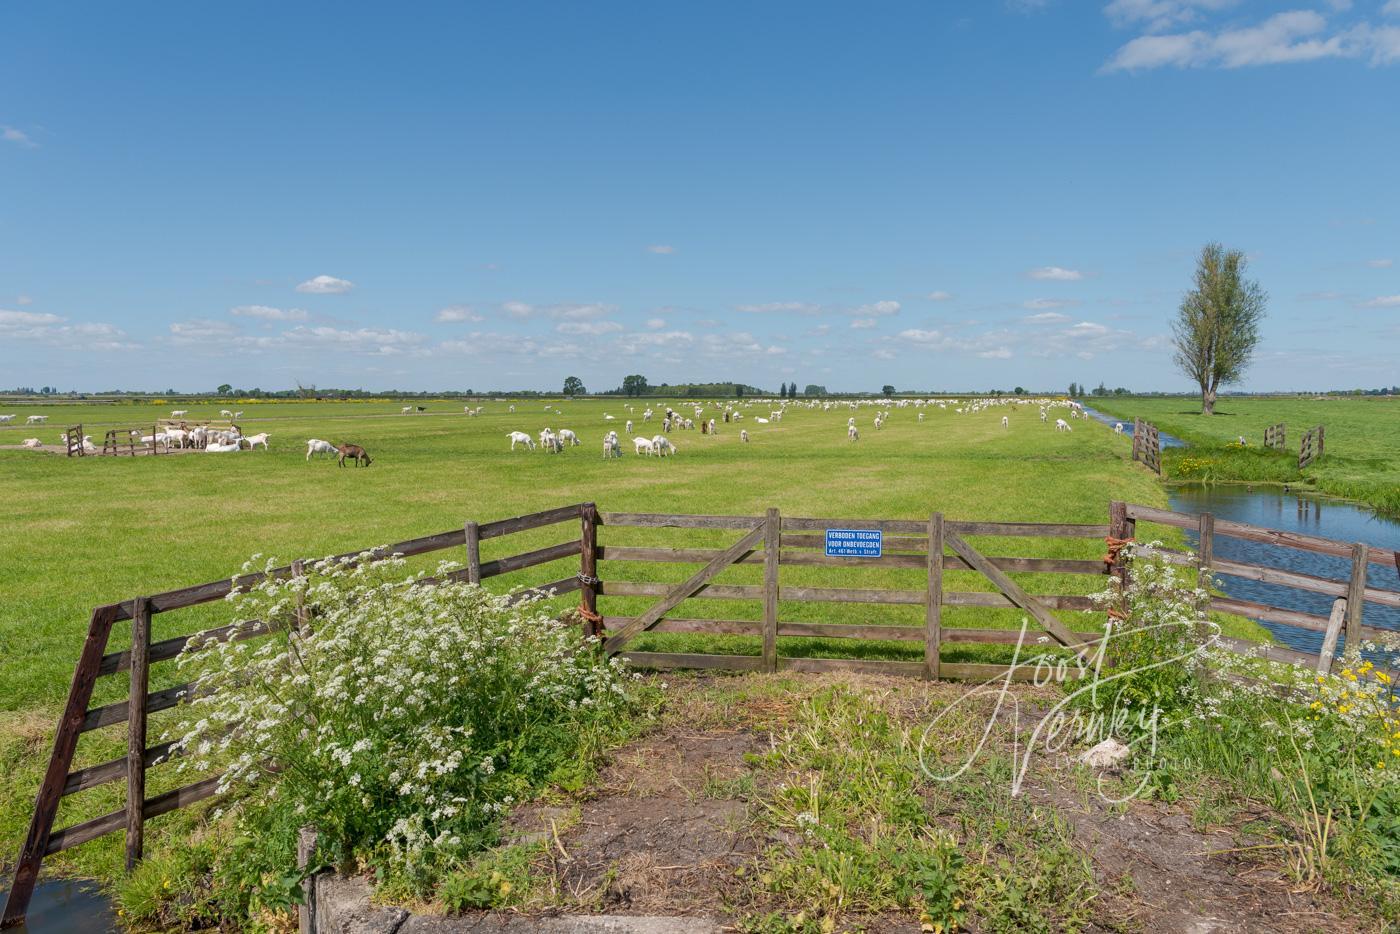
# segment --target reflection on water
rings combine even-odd
[[[1178,488],[1169,492],[1173,510],[1190,513],[1212,512],[1218,518],[1390,549],[1400,549],[1400,523],[1376,516],[1352,504],[1272,489],[1258,492],[1235,486]],[[1213,550],[1221,558],[1285,569],[1344,582],[1350,578],[1350,559],[1237,539],[1217,533]],[[1229,596],[1323,616],[1329,615],[1335,597],[1218,574],[1222,590]],[[1314,653],[1320,651],[1322,634],[1289,625],[1261,622],[1281,642],[1297,650]],[[1400,610],[1367,603],[1364,610],[1364,623],[1377,628],[1400,630]],[[1371,564],[1368,568],[1368,585],[1400,592],[1400,576],[1394,566]],[[1192,547],[1196,546],[1195,533],[1188,532]]]
[[[1122,419],[1099,412],[1085,405],[1084,412],[1094,419],[1110,427],[1123,423],[1125,436],[1131,438],[1133,427],[1132,418]],[[1176,448],[1187,447],[1186,442],[1165,432],[1159,431],[1158,436],[1161,448]]]
[[[95,883],[79,880],[53,879],[40,882],[36,887],[25,924],[6,930],[5,934],[68,934],[73,931],[88,934],[115,934],[119,929],[109,901]]]

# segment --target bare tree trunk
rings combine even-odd
[[[1216,390],[1213,388],[1205,388],[1202,392],[1202,415],[1213,415],[1216,398]]]

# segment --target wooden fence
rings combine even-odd
[[[1325,426],[1319,425],[1305,432],[1301,442],[1297,468],[1302,469],[1322,457],[1324,452]]]
[[[1267,448],[1278,449],[1282,450],[1286,448],[1286,423],[1280,423],[1266,427],[1264,435],[1264,446]]]
[[[66,456],[70,457],[79,456],[85,456],[86,450],[83,441],[84,437],[82,424],[68,427],[65,431],[65,438]]]
[[[1139,418],[1134,418],[1134,426],[1132,456],[1133,461],[1139,461],[1159,475],[1162,473],[1161,462],[1161,452],[1159,431],[1157,427]]]
[[[1348,644],[1380,634],[1361,622],[1364,602],[1400,608],[1400,593],[1368,587],[1367,564],[1400,564],[1393,551],[1114,501],[1106,525],[953,521],[936,512],[921,520],[788,517],[771,508],[762,516],[713,516],[604,512],[586,502],[418,538],[373,551],[370,560],[462,548],[465,566],[447,578],[472,582],[576,557],[578,572],[517,592],[526,595],[579,593],[585,629],[638,667],[786,671],[855,671],[935,678],[1031,678],[1031,670],[992,664],[942,661],[944,645],[1019,643],[1017,629],[958,628],[944,625],[945,607],[1016,608],[1061,646],[1083,648],[1101,633],[1071,630],[1054,612],[1094,610],[1093,600],[1081,594],[1030,594],[1011,574],[1093,575],[1127,574],[1115,543],[1133,538],[1139,520],[1198,531],[1200,559],[1167,551],[1170,560],[1197,561],[1200,572],[1232,575],[1339,597],[1331,618],[1216,596],[1211,605],[1221,611],[1323,631],[1325,669],[1344,626]],[[192,638],[247,640],[269,632],[259,620],[151,642],[151,617],[220,600],[237,587],[302,574],[302,561],[268,572],[211,582],[94,608],[0,925],[22,922],[44,857],[114,832],[124,830],[128,865],[141,858],[146,820],[215,795],[219,775],[152,796],[146,794],[147,772],[173,755],[171,742],[148,743],[147,716],[173,707],[199,688],[194,682],[150,691],[150,667],[176,658]],[[1221,534],[1353,559],[1351,580],[1344,582],[1215,558],[1213,542]],[[922,661],[800,657],[782,653],[780,639],[795,637],[924,643]],[[810,586],[782,583],[780,568],[885,568],[920,572],[918,589]],[[779,618],[780,604],[865,604],[922,608],[922,624],[811,622]],[[967,539],[1109,540],[1109,556],[1093,559],[989,556]],[[758,636],[758,654],[702,654],[627,649],[643,632]],[[739,533],[727,546],[703,548],[600,542],[600,529],[683,530]],[[55,831],[54,826],[62,798],[118,781],[126,781],[125,805],[119,810]],[[577,529],[559,543],[488,561],[481,560],[481,541],[574,522]],[[127,755],[73,770],[80,735],[126,723]],[[878,557],[829,557],[824,532],[834,529],[881,533]],[[749,618],[701,618],[675,613],[688,600],[754,601]],[[702,565],[680,582],[627,580],[623,569],[660,564]],[[92,708],[97,679],[124,674],[129,682],[127,700]],[[761,564],[761,583],[719,583],[715,579],[728,567]],[[954,590],[945,583],[945,572],[974,572],[993,590]],[[1264,653],[1275,660],[1315,666],[1319,658],[1271,645]],[[131,621],[131,648],[108,652],[114,625]],[[612,598],[627,599],[633,611],[619,614]],[[615,607],[612,616],[599,607],[600,599]],[[1255,648],[1226,639],[1227,648]],[[637,597],[655,601],[638,611]]]
[[[154,439],[158,431],[154,426],[149,429],[140,427],[125,429],[111,429],[106,432],[101,454],[107,456],[149,454],[158,454],[160,450]],[[149,441],[142,441],[147,437],[152,439]]]

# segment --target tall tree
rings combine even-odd
[[[779,398],[786,398],[787,392],[787,384],[784,382],[780,384]]]
[[[1259,338],[1259,325],[1265,314],[1268,297],[1258,283],[1245,277],[1247,261],[1242,250],[1227,250],[1218,243],[1209,243],[1201,251],[1194,278],[1194,287],[1185,294],[1173,325],[1174,360],[1180,370],[1196,382],[1201,391],[1203,416],[1213,414],[1219,386],[1240,381],[1251,359]]]
[[[565,380],[563,386],[563,394],[571,397],[586,394],[586,389],[580,378],[573,376],[568,376]]]
[[[622,384],[622,388],[625,394],[629,396],[639,396],[643,394],[649,386],[645,377],[637,374],[625,376]]]
[[[887,397],[895,395],[895,386],[887,384],[882,387],[882,394]]]

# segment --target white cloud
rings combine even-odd
[[[17,128],[7,125],[0,125],[0,138],[7,142],[15,143],[26,148],[38,148],[38,144],[31,139],[27,134]]]
[[[1392,295],[1388,296],[1379,296],[1362,303],[1362,307],[1373,308],[1383,308],[1400,307],[1400,295]]]
[[[354,288],[354,283],[347,280],[325,275],[318,275],[296,286],[296,292],[311,294],[346,294]]]
[[[434,320],[440,323],[479,322],[484,320],[483,316],[477,313],[468,306],[459,305],[442,308],[438,311]]]
[[[952,293],[941,290],[936,290],[927,294],[926,298],[931,301],[939,302],[952,300],[954,297]]]
[[[1381,12],[1385,15],[1400,17],[1400,0],[1388,0]]]
[[[978,357],[986,359],[1010,359],[1013,355],[1012,351],[1006,347],[1000,347],[993,349],[979,352]]]
[[[943,343],[944,338],[940,331],[935,330],[913,329],[907,329],[900,332],[899,337],[910,342],[927,345]]]
[[[569,320],[586,320],[605,316],[616,311],[615,306],[598,303],[566,303],[538,306],[518,301],[507,301],[500,306],[510,317],[522,319],[540,317]]]
[[[1149,31],[1158,32],[1199,19],[1203,12],[1217,12],[1233,5],[1239,0],[1113,0],[1105,8],[1105,13],[1115,25],[1122,26],[1144,25]]]
[[[305,310],[294,308],[285,310],[274,307],[259,305],[246,305],[230,308],[230,314],[237,317],[246,317],[269,321],[301,321],[307,319],[308,314]]]
[[[22,306],[26,306],[32,304],[33,300],[29,295],[19,295],[16,299],[16,303]]]
[[[889,316],[898,314],[902,306],[898,301],[884,300],[860,306],[851,313],[856,316],[864,318],[868,317]]]
[[[735,310],[746,313],[794,313],[808,315],[819,314],[822,310],[821,306],[813,304],[800,302],[770,302],[770,303],[738,305]]]
[[[361,328],[352,330],[323,326],[312,327],[298,326],[280,335],[281,341],[293,347],[321,347],[342,349],[355,353],[374,355],[392,355],[411,351],[425,343],[427,339],[421,334],[394,329]]]
[[[853,320],[849,326],[853,329],[871,329],[877,327],[877,320],[873,318],[862,318]]]
[[[508,301],[501,306],[511,317],[520,318],[524,318],[532,316],[535,312],[534,307],[526,303],[515,301]]]
[[[663,329],[667,326],[667,322],[663,319],[659,318],[650,318],[645,323],[645,327],[649,330],[659,330]]]
[[[239,333],[238,328],[228,322],[205,319],[196,319],[184,322],[173,322],[168,326],[172,342],[178,344],[189,344],[207,341],[221,341],[234,337]]]
[[[675,247],[670,245],[654,244],[646,247],[646,251],[653,254],[666,255],[674,254],[676,251]]]
[[[127,340],[125,332],[110,324],[98,322],[68,323],[68,319],[56,314],[0,309],[0,341],[31,341],[75,351],[132,350],[140,346]]]
[[[1103,72],[1147,70],[1166,66],[1234,68],[1311,61],[1329,58],[1366,58],[1375,67],[1400,61],[1400,27],[1385,26],[1375,27],[1365,22],[1329,34],[1327,19],[1316,10],[1294,10],[1276,14],[1255,25],[1228,27],[1215,33],[1199,29],[1183,33],[1141,35],[1122,46],[1102,68]]]
[[[1028,323],[1040,324],[1061,323],[1070,320],[1068,316],[1058,312],[1047,311],[1027,316],[1022,320]]]
[[[1036,310],[1072,307],[1078,303],[1072,300],[1037,298],[1021,303],[1023,308],[1034,311]]]
[[[786,349],[775,345],[771,345],[766,348],[765,353],[770,356],[777,356],[784,355],[788,352]]]
[[[1367,261],[1367,265],[1373,268],[1383,269],[1392,267],[1394,262],[1392,259],[1385,258],[1387,259],[1374,259]],[[1395,2],[1400,3],[1400,0],[1395,0]]]
[[[621,331],[623,327],[619,322],[608,320],[568,320],[558,324],[555,329],[558,333],[578,335],[590,335],[594,336]]]
[[[1077,281],[1083,278],[1081,271],[1055,266],[1045,266],[1029,270],[1027,274],[1031,279],[1058,281]]]

